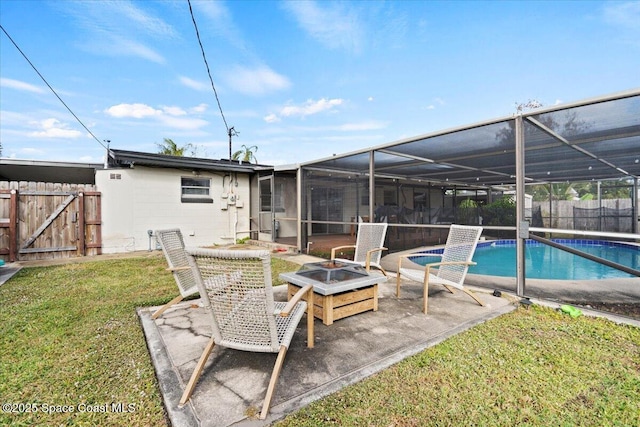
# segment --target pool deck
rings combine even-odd
[[[592,280],[558,280],[526,279],[524,296],[554,302],[564,301],[574,304],[587,304],[591,302],[616,303],[631,303],[640,304],[640,278],[623,278]],[[512,277],[489,276],[472,274],[468,274],[464,284],[477,287],[508,292],[513,294],[517,293],[516,279]],[[395,253],[382,257],[381,264],[386,270],[395,272],[397,268],[398,256],[438,248],[430,246]],[[416,264],[412,264],[416,268],[425,268]]]
[[[390,273],[390,278],[379,286],[379,311],[369,311],[342,319],[329,326],[316,319],[314,326],[315,348],[306,348],[306,321],[301,322],[287,354],[269,415],[265,421],[256,419],[255,414],[260,409],[276,355],[243,352],[215,347],[207,362],[189,404],[178,407],[178,400],[211,333],[204,311],[197,300],[182,302],[169,309],[158,319],[151,319],[154,308],[140,308],[138,312],[168,414],[173,426],[265,426],[326,396],[378,372],[452,336],[515,309],[518,301],[507,296],[497,297],[482,289],[479,295],[486,305],[482,307],[462,292],[450,293],[443,287],[431,287],[429,294],[429,315],[422,314],[422,287],[418,284],[405,284],[400,298],[395,298],[395,276]],[[276,286],[273,297],[280,302],[286,300],[286,286]],[[301,264],[306,262],[304,254],[287,258]]]

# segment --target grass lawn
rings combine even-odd
[[[278,426],[359,425],[392,426],[443,425],[640,425],[640,329],[582,316],[575,320],[547,308],[520,309],[469,330],[340,392],[315,403],[280,422]],[[4,405],[0,415],[0,425],[40,425],[167,426],[162,401],[135,308],[161,304],[173,298],[178,290],[160,254],[156,256],[24,269],[0,288],[0,400]],[[273,276],[298,267],[275,258]]]

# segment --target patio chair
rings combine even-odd
[[[454,293],[453,287],[461,290],[470,296],[481,306],[486,305],[471,291],[466,289],[463,285],[469,266],[474,265],[472,258],[482,231],[482,227],[455,225],[451,225],[441,262],[427,264],[425,270],[421,270],[401,267],[403,259],[412,256],[426,255],[422,253],[407,254],[399,256],[397,272],[396,296],[400,297],[401,278],[423,283],[424,291],[423,312],[427,314],[428,298],[428,284],[437,284],[444,285],[450,292]],[[432,273],[432,268],[437,268],[437,273]]]
[[[212,329],[212,337],[203,352],[185,389],[180,402],[182,406],[189,400],[206,362],[215,345],[245,351],[278,353],[260,415],[261,420],[266,418],[285,356],[298,324],[306,310],[307,316],[307,346],[311,349],[314,345],[313,285],[302,287],[288,302],[274,302],[272,284],[270,253],[264,250],[244,250],[192,249],[188,248],[187,253]],[[301,300],[306,293],[308,303]]]
[[[359,222],[358,227],[357,236],[355,245],[348,245],[331,248],[331,260],[339,261],[352,262],[359,264],[369,271],[371,266],[375,267],[381,270],[384,275],[387,276],[386,272],[380,264],[381,255],[383,250],[388,250],[383,246],[386,235],[388,223],[371,223]],[[355,248],[354,260],[336,259],[336,251],[348,248]]]
[[[156,230],[155,233],[157,240],[160,244],[164,255],[168,264],[168,270],[171,271],[178,287],[180,294],[153,313],[152,319],[156,319],[167,309],[187,297],[198,293],[198,289],[193,274],[189,268],[185,269],[189,265],[185,251],[185,247],[182,235],[180,229],[168,229],[164,230]]]

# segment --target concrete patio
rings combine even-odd
[[[442,286],[432,286],[430,291],[428,316],[421,312],[422,301],[421,286],[415,283],[403,286],[401,298],[395,298],[395,275],[379,288],[379,311],[367,312],[343,319],[329,326],[315,319],[315,348],[306,347],[306,320],[301,321],[288,353],[278,382],[269,416],[263,421],[257,419],[277,354],[260,354],[215,347],[209,358],[189,403],[180,409],[178,403],[187,382],[210,336],[210,331],[204,311],[195,300],[180,303],[168,310],[158,319],[152,320],[153,307],[138,310],[169,418],[173,426],[194,426],[267,425],[321,398],[369,376],[473,326],[513,310],[516,306],[505,297],[495,297],[487,290],[477,290],[486,307],[481,307],[462,292],[450,293]],[[286,301],[286,286],[277,286],[274,291],[276,300]],[[310,260],[304,255],[288,255],[287,259],[301,264]]]

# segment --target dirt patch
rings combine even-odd
[[[634,303],[610,303],[593,302],[589,303],[574,304],[582,307],[589,308],[601,311],[629,317],[631,318],[640,320],[640,304]]]

